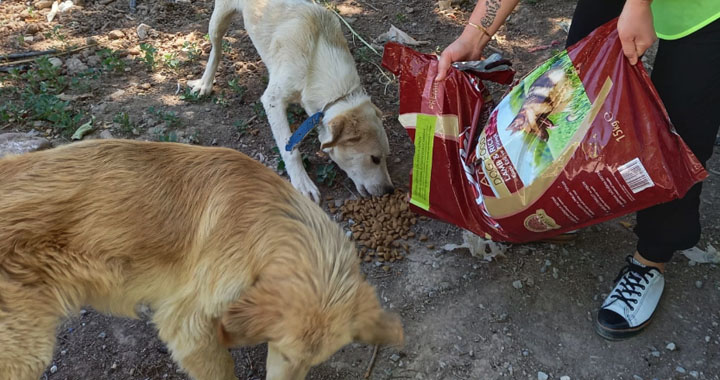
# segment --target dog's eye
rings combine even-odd
[[[380,157],[374,156],[375,155],[371,156],[372,162],[377,165],[378,165],[382,162],[381,161]]]

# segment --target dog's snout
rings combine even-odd
[[[395,191],[395,187],[392,185],[385,185],[383,193],[386,194],[390,194],[394,192]]]

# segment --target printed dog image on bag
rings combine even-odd
[[[485,144],[479,143],[476,152],[478,160],[484,162],[483,169],[488,176],[495,167],[514,167],[520,182],[513,178],[514,183],[507,193],[513,193],[518,189],[530,184],[547,169],[570,147],[569,142],[576,133],[586,133],[578,130],[591,107],[591,103],[586,94],[575,69],[567,54],[563,52],[544,63],[527,76],[504,97],[490,116],[490,121],[479,138],[487,140]],[[496,152],[495,146],[502,146],[502,152]],[[492,195],[499,197],[506,195],[496,192]]]
[[[543,141],[547,142],[549,137],[548,129],[552,129],[557,126],[548,118],[551,113],[556,113],[565,109],[570,101],[571,89],[563,68],[559,67],[545,73],[538,78],[530,87],[530,89],[523,102],[520,109],[515,118],[506,129],[514,133],[522,131],[528,134],[532,134]],[[522,91],[517,91],[518,96],[522,94]],[[517,101],[519,97],[514,99]]]

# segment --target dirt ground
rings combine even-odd
[[[420,220],[413,232],[429,236],[428,242],[412,241],[408,259],[391,264],[387,271],[371,262],[362,265],[385,306],[402,314],[407,344],[401,349],[381,348],[370,379],[539,379],[545,374],[552,379],[720,379],[720,270],[713,264],[691,265],[686,257],[677,254],[667,270],[665,295],[653,325],[632,341],[611,343],[594,334],[592,319],[627,256],[635,250],[631,216],[582,230],[575,242],[562,245],[533,244],[509,246],[505,256],[489,262],[470,256],[466,249],[445,252],[436,247],[462,240],[459,228],[434,220]],[[259,100],[268,76],[238,18],[225,39],[224,54],[212,96],[201,100],[185,94],[186,80],[201,77],[210,43],[204,38],[213,4],[211,0],[177,1],[137,0],[137,13],[130,12],[128,0],[86,0],[47,23],[48,8],[36,9],[26,1],[0,0],[0,55],[52,48],[67,50],[93,42],[98,45],[61,56],[61,74],[74,73],[76,80],[63,89],[69,103],[57,111],[68,119],[12,117],[12,105],[22,101],[10,88],[23,86],[33,80],[0,72],[0,117],[0,132],[25,131],[64,145],[77,127],[93,118],[94,131],[84,138],[117,137],[223,146],[237,149],[275,169],[282,169]],[[54,380],[107,379],[188,379],[173,362],[149,321],[106,317],[89,310],[67,321],[59,332],[55,358],[42,378]],[[453,1],[451,9],[440,10],[437,0],[341,0],[333,3],[359,35],[370,41],[394,25],[417,39],[430,41],[421,51],[438,51],[459,35],[474,1]],[[490,45],[512,59],[520,76],[562,47],[574,5],[573,0],[524,0]],[[397,83],[390,73],[379,68],[380,58],[344,27],[364,85],[382,111],[391,147],[390,170],[394,183],[406,190],[414,148],[397,119]],[[372,347],[353,343],[310,372],[309,379],[362,379],[370,361]],[[355,198],[353,183],[319,152],[317,141],[306,140],[302,148],[323,193],[339,200]],[[704,231],[699,247],[720,246],[720,198],[720,158],[712,158],[702,200]],[[264,379],[265,346],[232,350],[239,379]],[[141,24],[149,25],[146,38],[141,41],[136,29]],[[302,110],[290,112],[293,123],[303,120]]]

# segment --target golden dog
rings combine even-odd
[[[354,246],[319,207],[266,167],[230,149],[192,147],[179,144],[106,140],[78,143],[46,151],[0,159],[0,373],[1,380],[37,380],[52,359],[56,329],[64,317],[77,313],[84,304],[115,315],[135,316],[135,306],[145,304],[154,310],[153,321],[176,361],[195,380],[236,380],[228,347],[268,342],[267,379],[303,379],[309,369],[352,341],[380,344],[401,344],[404,335],[398,316],[382,311],[373,287],[362,278]]]

